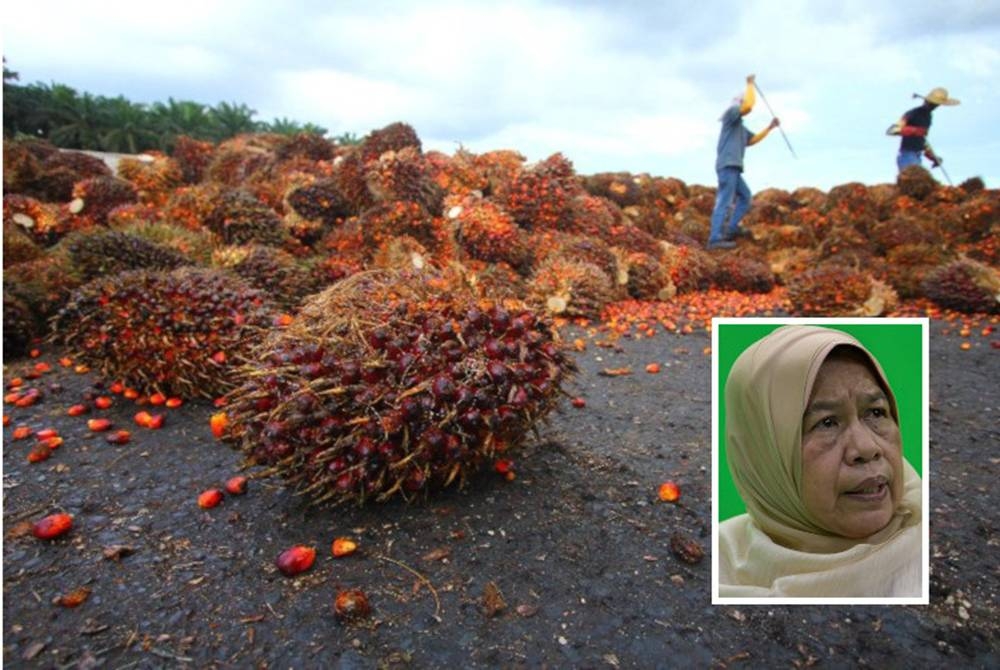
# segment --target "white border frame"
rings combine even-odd
[[[712,319],[712,497],[712,587],[711,600],[713,605],[814,605],[819,604],[844,605],[929,605],[929,548],[929,491],[930,473],[929,450],[929,319],[925,317],[911,318],[866,318],[856,317],[833,318],[779,317],[741,318],[717,317]],[[922,574],[921,595],[917,597],[720,597],[719,593],[718,506],[719,485],[718,460],[720,444],[718,414],[719,403],[718,356],[718,326],[727,325],[754,324],[767,325],[807,324],[824,326],[839,325],[885,325],[889,322],[899,324],[921,325],[922,343],[922,442],[921,449],[922,469],[921,474],[922,496]]]

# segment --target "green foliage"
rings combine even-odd
[[[242,103],[221,102],[214,107],[195,102],[171,98],[150,105],[132,102],[121,96],[111,98],[78,91],[68,85],[53,83],[18,84],[19,74],[9,69],[4,59],[3,96],[4,137],[28,136],[48,140],[61,148],[132,153],[154,150],[170,153],[179,135],[217,143],[243,133],[266,132],[288,135],[312,133],[326,137],[328,130],[318,125],[281,118],[269,123],[255,120],[257,111]],[[332,140],[341,146],[361,142],[353,133],[345,133]]]

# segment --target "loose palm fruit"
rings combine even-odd
[[[679,499],[680,493],[678,485],[672,481],[667,481],[660,485],[658,492],[659,500],[667,502],[673,502]]]
[[[370,605],[367,597],[364,592],[358,589],[348,589],[342,591],[337,594],[334,605],[335,614],[338,619],[344,622],[352,622],[361,620],[366,618],[370,615],[371,611]]]
[[[218,489],[210,489],[203,492],[199,495],[197,501],[200,508],[207,509],[213,508],[216,506],[222,501],[223,497],[222,491]]]
[[[277,558],[275,563],[278,569],[286,576],[294,576],[308,570],[313,564],[315,560],[316,552],[314,548],[309,547],[302,545],[296,545],[282,552]]]
[[[241,495],[246,492],[247,480],[246,476],[235,476],[226,481],[225,487],[226,491],[232,495]]]
[[[353,554],[357,549],[357,543],[349,538],[339,537],[332,542],[332,555],[336,558],[347,556]]]
[[[87,425],[89,430],[93,432],[102,432],[108,430],[112,424],[110,420],[106,418],[96,418],[88,420]]]
[[[56,513],[45,517],[34,524],[32,532],[35,537],[42,539],[52,539],[60,536],[72,529],[73,516],[63,513]]]

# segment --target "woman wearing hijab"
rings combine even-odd
[[[921,479],[903,457],[896,400],[878,361],[850,334],[817,326],[793,325],[779,328],[744,351],[735,362],[726,383],[726,455],[736,487],[746,504],[747,513],[722,522],[719,532],[719,595],[723,597],[920,597],[922,581]]]

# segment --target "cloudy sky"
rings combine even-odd
[[[461,145],[475,153],[510,147],[534,161],[560,150],[582,174],[615,170],[678,177],[690,183],[715,184],[714,161],[720,114],[752,71],[779,119],[798,158],[794,158],[778,132],[748,151],[746,177],[752,188],[814,186],[825,189],[850,181],[877,183],[894,180],[898,140],[884,136],[885,129],[916,102],[910,96],[943,85],[962,105],[936,110],[930,139],[955,183],[978,174],[992,188],[1000,187],[1000,6],[995,0],[888,2],[868,0],[799,1],[674,0],[458,2],[279,2],[216,0],[70,2],[40,0],[7,4],[3,12],[3,55],[22,83],[63,83],[83,92],[151,103],[171,98],[215,105],[222,101],[248,104],[262,121],[285,118],[322,125],[334,136],[349,131],[359,136],[397,120],[413,125],[426,148],[452,153]],[[752,131],[764,127],[771,115],[761,100],[745,121]]]

